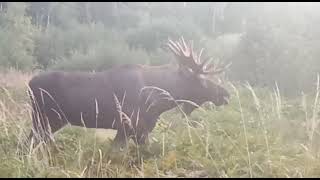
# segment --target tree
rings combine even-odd
[[[26,16],[25,17],[27,5],[26,3],[18,3],[8,2],[7,7],[7,11],[0,15],[0,65],[4,67],[13,67],[19,69],[26,69],[31,68],[34,64],[34,60],[33,53],[34,47],[33,36],[36,30],[31,23],[31,18]]]

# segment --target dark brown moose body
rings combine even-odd
[[[176,56],[179,66],[175,66],[171,64],[160,66],[128,65],[118,66],[106,71],[94,73],[76,72],[45,72],[34,77],[29,83],[31,95],[33,111],[33,129],[30,134],[29,138],[42,138],[46,141],[50,139],[51,135],[69,123],[75,126],[80,126],[90,128],[116,129],[117,133],[114,142],[123,145],[130,136],[137,144],[144,144],[149,134],[155,126],[157,120],[162,113],[177,106],[177,102],[173,100],[212,101],[217,105],[228,104],[229,93],[222,87],[215,84],[205,76],[209,71],[207,67],[207,62],[200,63],[201,50],[199,57],[194,54],[193,50],[187,47],[183,39],[182,40],[184,47],[179,43],[175,43],[169,40],[169,46]],[[209,73],[220,72],[216,70]]]

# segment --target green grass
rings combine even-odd
[[[249,86],[244,85],[235,87],[229,86],[232,96],[230,104],[224,107],[215,108],[208,104],[203,105],[201,109],[197,109],[187,118],[183,118],[177,108],[162,115],[150,138],[150,147],[142,147],[138,148],[131,142],[129,152],[110,152],[111,142],[115,132],[111,130],[98,130],[75,127],[67,127],[56,133],[55,137],[57,149],[52,146],[41,145],[25,156],[18,154],[18,144],[28,134],[31,127],[29,100],[21,83],[27,81],[22,79],[19,86],[1,86],[0,97],[0,177],[320,177],[320,167],[318,123],[319,103],[317,99],[317,91],[297,98],[285,98],[274,91],[263,89],[253,89]]]

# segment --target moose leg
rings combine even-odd
[[[142,133],[138,133],[135,139],[135,144],[142,145],[144,145],[149,144],[149,140],[148,136],[149,132],[146,131]]]
[[[129,127],[125,124],[121,125],[119,123],[119,127],[117,128],[117,132],[112,144],[112,148],[115,150],[120,150],[118,149],[122,148],[126,149],[128,144],[129,139],[130,141],[130,135],[131,137],[132,133]]]
[[[111,153],[116,153],[118,154],[120,152],[124,153],[127,152],[128,148],[128,142],[129,138],[126,137],[126,133],[123,132],[125,131],[119,130],[118,130],[116,135],[112,143],[111,144]]]
[[[141,126],[137,128],[136,133],[136,137],[135,135],[134,140],[135,144],[140,145],[144,145],[149,144],[149,132],[152,132],[150,131],[149,130],[149,129],[145,127],[141,127]]]
[[[134,139],[135,144],[140,145],[148,145],[149,143],[149,133],[151,133],[155,126],[158,119],[158,116],[157,116],[150,114],[144,114],[144,115],[140,117],[139,121],[137,124],[136,129],[136,133]]]

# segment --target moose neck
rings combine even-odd
[[[178,68],[174,66],[169,66],[163,65],[165,66],[145,67],[143,73],[144,81],[146,86],[153,87],[155,88],[152,97],[154,102],[156,101],[155,105],[149,110],[154,113],[160,114],[177,106],[177,100],[184,99],[186,98],[185,92],[180,89],[183,89],[179,86],[181,83],[181,78],[178,72]],[[164,91],[170,94],[165,95]]]
[[[180,90],[179,85],[179,84],[181,80],[179,75],[178,74],[178,68],[174,66],[169,66],[165,65],[163,66],[157,66],[149,68],[146,68],[144,72],[144,80],[146,84],[146,86],[150,86],[162,89],[163,90],[168,92],[173,98],[177,99],[184,98],[184,92]]]

